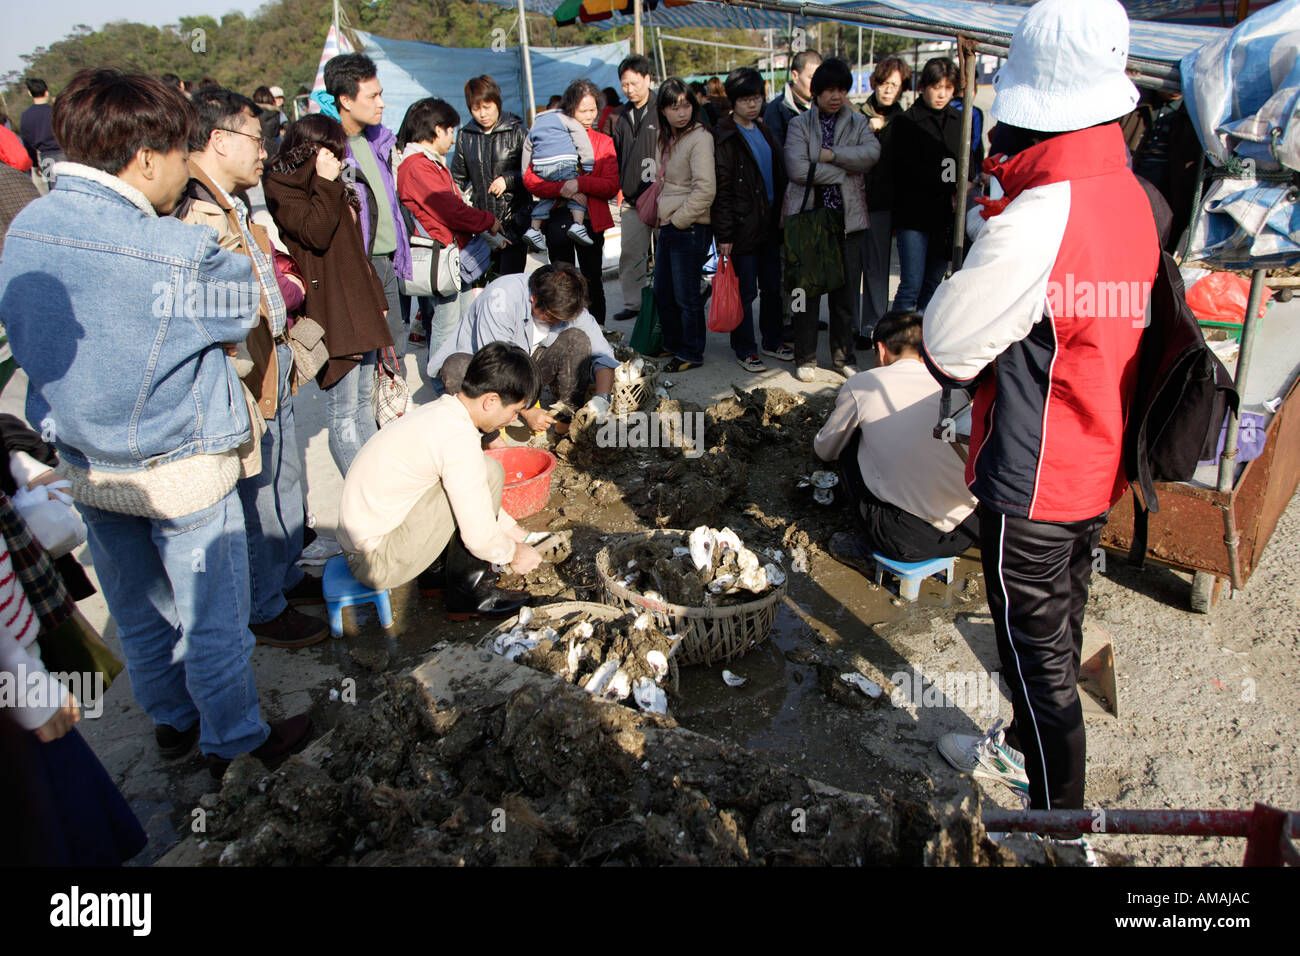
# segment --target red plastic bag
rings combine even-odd
[[[1186,295],[1186,301],[1199,321],[1242,324],[1246,311],[1250,284],[1245,278],[1229,272],[1213,272],[1195,283]],[[1263,316],[1266,305],[1273,292],[1265,286],[1260,304],[1259,316]]]
[[[713,288],[707,327],[710,332],[731,332],[739,326],[743,317],[737,277],[730,256],[721,256],[713,281]]]

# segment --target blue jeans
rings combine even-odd
[[[301,459],[297,441],[290,382],[293,366],[292,350],[286,345],[278,345],[276,351],[280,374],[277,417],[267,422],[261,445],[262,470],[257,476],[239,480],[237,488],[243,510],[247,537],[252,601],[250,623],[261,624],[275,619],[288,605],[283,593],[301,583],[304,573],[296,564],[302,550],[304,506],[301,482]]]
[[[377,361],[377,350],[365,353],[363,360],[332,386],[325,390],[329,449],[339,471],[345,477],[350,466],[360,449],[378,430],[371,405]]]
[[[704,263],[711,243],[711,227],[706,224],[694,224],[683,231],[667,223],[659,228],[655,262],[654,291],[663,333],[663,346],[681,360],[702,364],[706,339],[706,326],[700,286]]]
[[[783,344],[783,311],[780,285],[782,269],[779,242],[771,242],[757,248],[752,253],[733,254],[732,261],[737,275],[743,314],[741,325],[731,333],[731,345],[739,359],[756,353],[753,312],[754,295],[760,295],[759,324],[759,338],[764,348],[775,351]]]
[[[900,281],[893,304],[895,310],[924,310],[934,292],[943,279],[949,262],[950,249],[924,231],[900,229],[896,234],[900,267]]]
[[[269,735],[269,726],[260,718],[251,660],[255,639],[248,627],[250,606],[249,554],[239,497],[234,489],[216,504],[179,519],[153,519],[124,515],[78,504],[88,530],[88,541],[101,588],[117,626],[135,698],[154,721],[185,731],[199,721],[202,752],[228,759],[259,747]]]

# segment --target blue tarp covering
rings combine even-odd
[[[1181,67],[1184,94],[1189,114],[1212,163],[1222,173],[1238,173],[1215,179],[1203,199],[1187,258],[1201,259],[1217,267],[1234,269],[1290,266],[1300,262],[1300,118],[1300,0],[1286,0],[1253,14],[1219,41],[1184,58]]]
[[[488,48],[449,48],[426,43],[394,40],[356,31],[363,52],[375,61],[383,86],[385,105],[384,124],[396,132],[409,105],[429,95],[446,100],[461,114],[462,122],[470,120],[464,101],[464,85],[470,77],[489,73],[501,87],[504,109],[527,119],[520,46],[511,44],[498,51]],[[550,95],[561,93],[572,79],[585,76],[599,87],[618,86],[617,63],[630,52],[627,40],[586,47],[531,48],[534,88],[540,110]]]

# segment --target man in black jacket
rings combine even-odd
[[[783,361],[793,361],[793,348],[782,340],[780,199],[786,186],[783,151],[774,134],[758,117],[763,105],[763,83],[761,75],[751,67],[731,71],[723,86],[733,111],[715,129],[715,163],[717,190],[710,214],[719,256],[730,256],[738,278],[743,317],[740,325],[731,333],[731,345],[742,368],[752,372],[765,371],[754,332],[753,299],[761,291],[759,326],[762,352]]]
[[[638,218],[636,199],[654,181],[658,126],[657,111],[652,99],[653,66],[645,56],[631,55],[619,64],[620,83],[628,101],[616,114],[613,137],[619,165],[620,185],[623,195],[620,207],[620,258],[619,267],[624,309],[612,317],[619,321],[635,318],[639,312],[642,288],[650,281],[649,252],[651,229]]]
[[[805,50],[796,54],[791,61],[789,82],[781,95],[774,98],[767,104],[762,118],[783,148],[789,121],[807,110],[811,101],[811,82],[813,74],[823,61],[817,50]]]

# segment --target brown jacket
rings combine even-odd
[[[191,159],[189,165],[191,180],[187,186],[185,196],[172,215],[187,223],[211,226],[217,231],[220,245],[226,249],[249,255],[234,207],[200,167]],[[270,328],[266,297],[269,291],[263,287],[259,307],[259,323],[250,331],[245,344],[253,364],[252,371],[241,379],[257,403],[263,417],[268,420],[275,419],[278,409],[278,391],[279,369],[275,345]],[[249,233],[269,261],[272,255],[272,245],[265,229],[249,220]],[[277,286],[271,291],[278,296],[279,291]]]
[[[394,345],[384,316],[387,304],[383,288],[364,251],[361,228],[348,201],[343,181],[328,181],[317,175],[313,163],[309,160],[290,173],[268,172],[263,179],[267,206],[278,227],[281,238],[300,268],[306,289],[305,314],[321,324],[330,357],[316,378],[320,388],[329,388],[359,362],[363,353]]]

